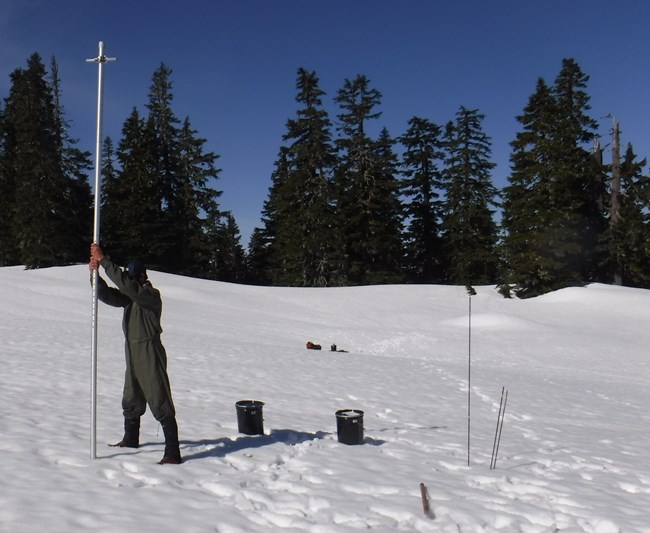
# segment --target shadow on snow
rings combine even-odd
[[[183,449],[183,462],[210,457],[223,457],[228,454],[244,450],[257,448],[278,443],[283,443],[289,445],[294,445],[313,440],[324,439],[333,434],[320,431],[313,433],[303,432],[287,429],[276,429],[271,431],[269,435],[249,435],[233,438],[225,437],[212,440],[207,439],[196,441],[180,440]],[[384,443],[384,441],[365,437],[364,444],[378,446]],[[191,450],[198,447],[205,447],[208,449],[192,454]]]

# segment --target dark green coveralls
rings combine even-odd
[[[123,329],[125,337],[126,368],[122,404],[125,419],[137,419],[145,413],[147,403],[153,415],[158,421],[176,417],[167,370],[167,358],[165,349],[160,338],[162,331],[160,323],[162,304],[160,293],[148,281],[141,285],[137,281],[133,280],[106,256],[100,263],[117,288],[110,288],[98,274],[97,296],[99,300],[109,305],[124,308],[123,321]]]

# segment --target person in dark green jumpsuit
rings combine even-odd
[[[148,280],[145,266],[140,261],[132,260],[123,270],[106,256],[98,245],[92,243],[89,268],[91,272],[101,266],[117,288],[111,288],[98,274],[97,279],[97,298],[108,305],[124,308],[123,321],[123,330],[125,337],[126,368],[122,402],[125,432],[122,440],[114,446],[138,448],[139,444],[140,417],[144,414],[148,405],[153,415],[161,424],[165,437],[165,452],[160,464],[178,464],[182,462],[178,439],[178,431],[167,368],[167,355],[161,340],[162,329],[160,323],[162,304],[160,293]]]

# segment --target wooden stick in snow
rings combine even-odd
[[[424,483],[420,483],[420,487],[423,509],[424,515],[431,518],[435,518],[435,516],[431,510],[430,505],[428,499],[428,494],[426,486]]]

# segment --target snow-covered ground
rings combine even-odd
[[[318,289],[257,288],[197,280],[154,272],[149,275],[164,297],[163,325],[184,460],[183,465],[157,465],[163,450],[162,432],[149,412],[144,416],[140,449],[117,449],[106,446],[122,437],[121,392],[124,366],[120,311],[100,304],[98,348],[97,459],[90,458],[91,298],[87,265],[27,271],[19,267],[0,268],[0,532],[46,532],[187,533],[410,531],[427,532],[650,532],[650,291],[601,285],[567,289],[530,300],[505,300],[491,287],[480,287],[470,301],[463,287],[401,286]],[[338,443],[335,412],[343,408],[364,411],[364,445],[353,446]],[[263,400],[264,436],[239,434],[235,402],[245,399]],[[507,388],[508,398],[496,468],[490,469],[502,388]],[[432,515],[423,513],[420,482],[427,486]],[[323,351],[305,350],[307,340],[323,345]],[[470,418],[468,414],[468,381],[471,363]],[[328,351],[332,342],[348,353]],[[468,466],[468,420],[471,429]]]

